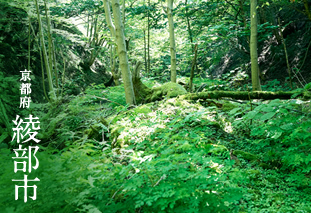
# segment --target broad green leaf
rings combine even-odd
[[[251,111],[247,113],[244,117],[244,118],[248,119],[252,119],[260,112],[256,111]]]
[[[240,110],[240,108],[235,108],[233,109],[227,114],[232,115],[234,114]]]
[[[276,113],[277,112],[271,112],[264,114],[260,119],[260,120],[264,121],[269,119],[273,117]]]
[[[275,110],[273,109],[275,108],[271,107],[267,106],[269,107],[265,107],[261,109],[261,111],[266,112],[272,112]]]

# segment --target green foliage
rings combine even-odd
[[[1,117],[0,122],[1,120],[4,125],[5,120],[4,122],[5,117],[12,119],[16,113],[21,111],[18,109],[19,105],[20,97],[19,99],[20,94],[19,87],[19,83],[20,77],[18,76],[5,76],[4,73],[0,72],[0,89],[2,92],[0,93],[0,97],[2,104],[0,104],[1,109],[0,111]],[[5,111],[5,114],[1,114],[4,113]]]
[[[43,144],[49,141],[49,148],[41,147],[44,151],[37,154],[40,164],[40,168],[30,175],[30,178],[39,177],[37,201],[14,201],[14,186],[11,179],[20,177],[13,173],[12,153],[4,149],[0,149],[3,159],[0,163],[2,169],[0,173],[0,207],[8,212],[176,212],[281,212],[295,210],[303,212],[310,212],[310,146],[308,142],[311,138],[309,110],[310,102],[277,100],[261,103],[244,104],[231,102],[231,109],[224,111],[215,107],[206,107],[180,99],[169,99],[144,105],[130,110],[120,104],[117,94],[123,94],[122,86],[108,89],[101,85],[93,85],[86,89],[85,93],[70,99],[60,105],[52,105],[46,106],[50,113],[42,120]],[[91,136],[90,129],[101,137]],[[33,113],[41,107],[34,105]],[[100,97],[110,100],[104,103]],[[107,118],[107,124],[100,119]]]
[[[51,8],[51,10],[53,13],[53,15],[64,16],[68,18],[73,16],[76,15],[84,13],[87,11],[97,9],[104,4],[102,3],[104,2],[97,0],[90,0],[88,1],[73,1],[69,3],[64,3],[59,7],[55,7]]]
[[[240,67],[237,68],[227,73],[222,75],[221,80],[222,78],[223,84],[218,85],[217,88],[219,90],[232,90],[234,91],[244,89],[243,87],[249,78],[248,74],[245,73],[247,72]]]
[[[1,89],[0,98],[0,144],[2,143],[9,144],[10,140],[11,139],[13,135],[12,129],[13,123],[12,125],[12,120],[15,120],[17,114],[23,117],[27,112],[27,109],[19,108],[20,102],[20,87],[19,89],[20,84],[19,83],[20,77],[14,75],[12,76],[6,76],[4,73],[0,72],[0,91]]]
[[[112,101],[108,104],[113,107],[123,105],[121,106],[125,106],[126,104],[125,99],[124,86],[122,85],[119,86],[106,88],[106,89],[102,91],[103,97],[107,99],[108,101]]]
[[[116,111],[113,107],[125,104],[124,90],[123,86],[107,88],[103,85],[96,85],[92,84],[91,86],[87,87],[84,93],[80,93],[78,96],[74,97],[73,96],[62,99],[66,103],[62,104],[59,102],[45,104],[46,112],[45,116],[42,116],[40,120],[42,132],[40,135],[41,139],[45,142],[49,142],[49,146],[52,146],[56,148],[62,148],[71,144],[78,139],[84,140],[84,131],[91,128],[92,129],[97,122],[102,122],[102,118],[106,117],[112,114]],[[40,113],[43,109],[42,107],[34,109],[34,114],[36,114],[36,109]],[[98,131],[105,131],[105,126],[102,126]]]
[[[250,150],[261,155],[261,159],[262,165],[266,168],[273,168],[278,169],[285,173],[291,172],[291,178],[290,182],[296,182],[295,188],[302,188],[305,190],[310,190],[310,184],[306,184],[306,178],[310,175],[311,167],[310,161],[311,157],[310,152],[311,147],[309,142],[311,139],[311,126],[309,110],[308,110],[310,103],[308,102],[296,101],[286,101],[274,100],[269,102],[255,106],[253,106],[253,111],[249,106],[245,108],[235,108],[228,113],[235,118],[232,125],[236,134],[244,135],[246,132],[251,140],[252,140]]]
[[[0,146],[0,210],[6,212],[304,212],[310,212],[311,188],[311,156],[310,101],[290,100],[254,101],[250,103],[216,100],[224,106],[220,109],[213,107],[203,107],[205,101],[194,103],[178,99],[168,99],[144,105],[128,110],[125,101],[123,85],[108,88],[92,82],[104,82],[107,78],[99,79],[110,66],[107,48],[111,43],[102,11],[102,1],[82,1],[78,0],[59,5],[50,5],[57,65],[56,70],[64,70],[64,96],[55,102],[47,104],[33,103],[28,112],[40,117],[41,129],[39,135],[41,152],[37,154],[40,164],[39,169],[28,176],[41,178],[38,184],[38,199],[25,204],[22,200],[14,202],[14,185],[11,179],[20,178],[20,173],[13,174],[13,153],[4,146]],[[178,72],[183,75],[189,75],[193,55],[192,45],[198,43],[198,51],[195,89],[216,90],[250,90],[248,41],[249,31],[249,6],[246,0],[241,8],[238,1],[178,1],[174,13]],[[299,2],[291,3],[287,1],[275,2],[260,2],[258,10],[260,17],[258,28],[259,34],[258,50],[261,69],[272,81],[264,82],[263,90],[270,91],[289,90],[283,47],[277,37],[279,33],[274,21],[278,10],[282,8],[278,15],[285,26],[282,30],[288,50],[291,67],[310,68],[308,61],[301,63],[302,56],[309,57],[307,45],[310,37],[307,24],[297,24],[293,16],[300,20],[306,18],[298,15],[291,8],[304,6]],[[25,66],[27,62],[28,40],[28,25],[19,21],[27,15],[25,10],[5,5],[0,13],[4,17],[0,25],[0,69],[5,70],[5,74],[0,73],[1,106],[0,143],[7,142],[9,133],[4,127],[16,114],[25,113],[18,110],[19,98],[18,77],[11,72]],[[170,57],[168,51],[169,40],[165,29],[167,22],[160,2],[153,2],[148,6],[142,1],[126,2],[125,25],[126,36],[131,39],[129,54],[131,65],[144,60],[144,33],[147,29],[147,10],[151,18],[151,73],[154,77],[142,80],[148,87],[159,86],[155,79],[163,83],[169,80]],[[98,23],[98,38],[92,41],[105,40],[104,45],[98,46],[91,42],[93,35],[85,39],[78,28],[63,19],[77,15],[88,22],[90,32],[95,33],[94,24]],[[41,74],[38,51],[32,37],[30,46],[31,64],[35,78],[33,82],[37,87],[35,97],[40,101]],[[87,60],[94,50],[98,54],[91,70]],[[308,83],[304,88],[296,90],[298,94],[311,89]],[[305,69],[299,70],[295,76],[304,77]],[[220,79],[208,79],[212,74],[221,74]],[[293,23],[298,36],[291,36]],[[99,75],[90,79],[93,70]],[[23,1],[14,1],[16,6]],[[36,32],[36,22],[32,20]]]
[[[278,91],[290,91],[291,89],[289,83],[289,82],[282,83],[276,79],[266,82],[263,86],[262,84],[262,90],[267,91],[277,92]],[[296,85],[294,82],[294,87],[295,89]]]
[[[252,90],[252,86],[249,82],[250,78],[246,71],[247,67],[241,68],[243,67],[239,67],[227,73],[221,75],[219,78],[211,80],[206,78],[205,79],[199,78],[194,78],[194,84],[201,85],[206,84],[205,89],[205,90],[210,91],[218,90],[231,91],[250,91]],[[288,80],[284,83],[276,79],[273,80],[269,81],[267,81],[261,85],[263,91],[270,91],[274,92],[281,91],[291,91],[292,89],[291,90]],[[303,91],[303,89],[297,89],[297,95],[300,94],[298,90]],[[293,87],[295,88],[297,87],[296,83],[293,83]],[[308,84],[304,87],[308,88]]]

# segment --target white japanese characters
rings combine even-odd
[[[31,83],[29,83],[26,81],[31,81],[30,75],[31,71],[27,71],[26,68],[24,71],[20,71],[22,74],[22,76],[20,80],[21,81],[27,82],[28,83],[22,83],[21,86],[20,91],[21,89],[21,95],[29,95],[31,92]],[[31,100],[31,97],[23,96],[25,97],[20,97],[20,107],[18,108],[29,108]]]
[[[39,132],[35,131],[40,129],[40,123],[38,117],[34,117],[30,113],[29,117],[23,119],[18,115],[16,115],[16,119],[12,121],[14,122],[15,127],[12,128],[14,134],[13,135],[12,141],[15,139],[18,145],[18,149],[13,149],[16,157],[12,157],[14,160],[14,173],[19,174],[22,172],[24,173],[23,179],[12,179],[12,181],[17,182],[23,182],[23,186],[15,185],[15,200],[18,200],[19,188],[23,188],[24,192],[24,202],[27,202],[28,197],[32,199],[32,200],[36,200],[37,196],[37,185],[28,185],[28,182],[40,181],[36,176],[33,180],[28,178],[32,171],[38,169],[39,165],[39,161],[35,154],[39,151],[39,146],[28,146],[28,148],[24,148],[23,145],[28,142],[32,144],[41,142],[39,139],[35,138],[38,133]],[[22,74],[20,81],[24,81],[22,82],[20,87],[21,95],[27,95],[20,98],[20,108],[30,108],[31,99],[32,98],[28,96],[31,94],[31,83],[28,83],[31,81],[30,74],[32,72],[25,69],[24,71],[20,71]],[[28,196],[28,188],[33,188],[32,196]],[[28,175],[24,174],[28,172]]]

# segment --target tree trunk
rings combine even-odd
[[[173,12],[173,0],[167,0],[167,13],[169,26],[170,44],[171,63],[171,82],[176,83],[176,49],[174,31],[174,24],[172,10]]]
[[[251,0],[250,5],[251,26],[250,46],[251,64],[251,69],[252,81],[253,91],[261,91],[261,88],[259,76],[258,56],[257,49],[257,33],[258,35],[257,28],[257,22],[258,16],[256,6],[257,8],[257,0]]]
[[[51,21],[50,17],[48,13],[49,13],[49,6],[47,2],[47,0],[44,0],[46,20],[47,24],[48,42],[48,52],[50,71],[53,72],[54,72],[55,82],[57,92],[57,96],[59,95],[58,86],[58,75],[56,67],[57,66],[56,64],[55,51],[53,42],[52,38],[51,27]]]
[[[114,17],[115,25],[115,31],[118,55],[119,55],[120,65],[125,92],[126,99],[126,103],[130,105],[136,105],[134,91],[129,67],[127,54],[125,41],[124,30],[122,23],[121,16],[119,0],[112,0],[112,8]]]
[[[47,101],[50,102],[50,100],[46,92],[45,86],[44,73],[44,68],[43,66],[44,62],[42,54],[42,51],[39,43],[39,39],[36,35],[34,30],[31,24],[31,22],[29,22],[31,30],[37,44],[39,51],[40,58],[42,78],[42,85],[44,94]]]
[[[103,1],[106,18],[107,24],[109,29],[111,33],[112,40],[114,41],[116,38],[116,30],[111,18],[110,8],[108,0],[105,0]],[[119,85],[119,76],[116,70],[116,64],[115,55],[116,49],[115,45],[111,45],[111,65],[110,63],[111,69],[111,73],[113,77],[115,84],[115,85]]]
[[[192,64],[190,76],[189,89],[190,94],[192,91],[193,83],[194,71],[196,63],[197,54],[197,50],[198,46],[199,45],[195,44],[194,51],[194,58]]]
[[[150,75],[148,72],[147,66],[148,68],[147,59],[147,50],[146,45],[147,47],[146,42],[146,30],[144,30],[144,55],[145,69],[145,73],[146,71],[148,78]]]
[[[51,72],[52,72],[53,68],[52,59],[52,44],[51,31],[51,27],[50,20],[48,16],[48,6],[46,2],[46,0],[44,0],[45,12],[46,19],[47,25],[48,42],[48,52],[49,64]]]
[[[142,66],[142,63],[139,61],[138,61],[132,73],[132,79],[134,90],[136,102],[140,104],[141,103],[145,103],[146,101],[146,97],[150,95],[152,93],[152,89],[150,89],[145,85],[142,82],[140,78],[140,70]]]
[[[185,0],[186,12],[185,16],[186,14],[187,29],[189,36],[189,41],[190,39],[192,49],[192,53],[194,53],[194,48],[192,34],[190,22],[188,15],[188,13],[187,0]]]
[[[116,33],[115,27],[113,23],[112,22],[111,16],[109,3],[108,0],[105,0],[103,1],[104,7],[106,18],[107,24],[110,31],[112,35],[112,39],[115,39]]]
[[[39,32],[41,44],[42,52],[44,60],[46,70],[48,78],[48,80],[49,90],[52,96],[52,99],[54,99],[56,98],[53,86],[51,70],[49,64],[49,60],[47,54],[46,48],[45,45],[44,37],[43,33],[42,26],[41,18],[39,9],[38,0],[35,0],[37,14],[39,26]]]
[[[189,39],[191,43],[192,53],[194,53],[193,37],[192,34],[191,26],[190,21],[188,15],[188,13],[187,0],[185,2],[186,10],[186,14],[187,30],[189,35]],[[200,74],[200,70],[198,69],[197,62],[195,65],[195,68],[197,72],[197,74]]]

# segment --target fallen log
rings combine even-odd
[[[301,92],[293,91],[285,92],[281,91],[277,92],[257,91],[252,92],[242,91],[207,91],[209,92],[192,93],[186,94],[181,96],[181,98],[188,100],[210,99],[230,98],[240,100],[261,99],[265,100],[280,99],[289,99],[294,98],[291,96],[295,96],[295,98],[311,99],[311,92],[305,91]]]
[[[238,100],[244,100],[261,99],[265,100],[282,99],[301,98],[307,100],[311,100],[311,92],[307,90],[299,90],[286,92],[282,91],[275,92],[261,91],[255,91],[251,92],[245,91],[211,91],[195,93],[187,93],[186,95],[186,91],[181,85],[174,83],[167,83],[159,87],[155,88],[149,88],[141,82],[140,73],[140,69],[143,63],[138,62],[135,68],[132,73],[132,78],[135,96],[137,103],[147,103],[162,99],[166,97],[169,98],[180,96],[180,98],[187,100],[199,100],[227,98],[230,98]]]

